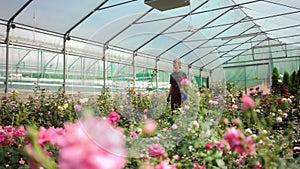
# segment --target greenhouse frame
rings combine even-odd
[[[0,168],[15,169],[178,169],[299,169],[300,163],[300,14],[300,0],[0,0],[0,87],[4,90],[0,94]]]
[[[300,5],[298,1],[262,0],[194,0],[182,7],[161,11],[155,8],[141,0],[106,0],[102,1],[91,0],[87,2],[78,0],[68,1],[39,1],[35,0],[21,1],[12,0],[6,1],[2,0],[0,10],[0,27],[1,81],[1,85],[5,93],[12,89],[20,89],[31,90],[37,85],[53,90],[63,87],[67,91],[77,91],[96,92],[101,91],[103,86],[107,86],[116,91],[120,91],[133,82],[140,91],[147,88],[160,89],[167,89],[169,85],[169,76],[172,71],[172,60],[179,58],[183,64],[183,70],[200,85],[208,85],[221,82],[232,82],[245,89],[257,85],[271,86],[271,72],[273,68],[277,67],[282,75],[285,71],[291,73],[299,68],[300,61],[299,34],[299,20]]]

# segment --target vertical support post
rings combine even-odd
[[[40,78],[44,78],[45,77],[45,73],[47,73],[43,71],[43,66],[44,68],[43,62],[44,64],[43,56],[43,52],[44,51],[40,50],[41,64],[39,70],[40,68],[40,74],[41,74]]]
[[[202,74],[203,68],[200,68],[200,74],[199,72],[200,82],[200,87],[204,86],[201,84],[203,83],[202,80]]]
[[[36,82],[36,87],[40,86],[39,85],[40,71],[39,72],[40,63],[40,59],[39,48],[37,51],[37,66],[36,73],[37,71],[36,75],[37,73],[36,79],[37,77]]]
[[[62,85],[63,89],[63,93],[67,92],[66,91],[66,43],[68,35],[66,35],[64,36],[63,47],[63,83]]]
[[[272,79],[272,74],[274,66],[273,63],[272,56],[272,52],[270,44],[270,39],[268,39],[269,53],[269,68],[271,73],[270,74],[270,80],[271,78],[270,83],[270,92],[273,92],[271,91]]]
[[[245,94],[247,94],[247,78],[246,67],[244,67],[244,73],[245,79],[244,77],[245,83]]]
[[[250,42],[251,48],[252,58],[253,62],[255,59],[254,53],[255,55],[255,53],[252,40]]]
[[[159,58],[157,58],[155,64],[155,68],[156,74],[155,78],[156,92],[158,92],[158,64]]]
[[[191,65],[188,65],[188,70],[187,75],[190,79],[191,78],[190,75],[190,73]]]
[[[86,78],[86,73],[88,72],[84,73],[85,67],[85,58],[83,57],[81,57],[81,69],[80,67],[81,71],[81,77],[83,82],[84,82]]]
[[[136,51],[135,53],[134,51],[133,56],[132,64],[133,68],[133,85],[135,88],[136,84],[136,65],[135,58],[137,55]]]
[[[272,82],[272,71],[273,73],[271,65],[271,60],[269,60],[268,67],[268,82],[267,86],[270,90],[270,93],[272,93],[272,88],[271,90]]]
[[[269,59],[271,62],[271,69],[273,70],[274,67],[272,57],[272,52],[270,44],[270,39],[268,39],[269,53]]]
[[[5,82],[5,94],[9,93],[8,92],[8,79],[9,63],[9,44],[10,40],[9,35],[11,26],[11,22],[8,22],[6,32],[6,69],[5,80],[4,84]]]
[[[106,51],[109,47],[108,48],[108,44],[104,44],[103,49],[103,60],[102,58],[103,62],[103,91],[105,91],[106,85]]]
[[[207,88],[210,88],[212,85],[211,86],[212,82],[211,78],[212,70],[209,71],[209,76],[207,80]]]
[[[285,53],[285,56],[288,57],[288,50],[287,52],[288,48],[287,50],[287,44],[283,45],[285,46],[285,51],[284,49]]]

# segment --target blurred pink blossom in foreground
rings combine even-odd
[[[182,86],[188,86],[190,84],[190,80],[187,78],[186,78],[182,80],[181,83]]]
[[[156,121],[152,119],[149,119],[145,121],[143,125],[143,134],[147,136],[148,136],[154,133],[158,125]]]
[[[242,101],[241,110],[246,111],[250,110],[251,109],[255,108],[255,104],[253,100],[250,96],[245,95],[241,97],[241,103]]]
[[[113,128],[106,120],[94,118],[88,118],[77,121],[75,124],[69,124],[65,125],[65,130],[66,132],[64,136],[58,136],[57,143],[60,150],[59,152],[58,163],[60,169],[119,169],[123,168],[126,164],[126,157],[125,141],[122,133],[118,130]]]
[[[225,140],[229,143],[230,147],[231,148],[236,150],[239,154],[243,155],[250,154],[254,154],[256,151],[256,147],[254,141],[250,138],[252,137],[245,137],[243,133],[239,130],[233,127],[230,128],[229,127],[225,133],[224,132],[223,139]]]

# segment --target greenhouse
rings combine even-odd
[[[47,168],[78,169],[87,168],[116,169],[120,168],[155,169],[189,168],[194,169],[269,168],[300,168],[300,130],[299,126],[300,90],[300,1],[290,0],[122,0],[76,0],[68,1],[48,0],[0,0],[0,75],[2,92],[0,106],[0,168]],[[173,78],[179,92],[179,101],[175,103]],[[177,70],[183,73],[184,77],[178,81],[173,75]]]

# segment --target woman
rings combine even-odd
[[[179,59],[175,59],[173,62],[173,65],[174,71],[170,76],[170,85],[169,94],[167,99],[168,103],[171,99],[171,109],[172,111],[181,106],[182,100],[181,85],[181,81],[186,78],[187,78],[186,74],[182,71],[181,70],[181,62]]]

